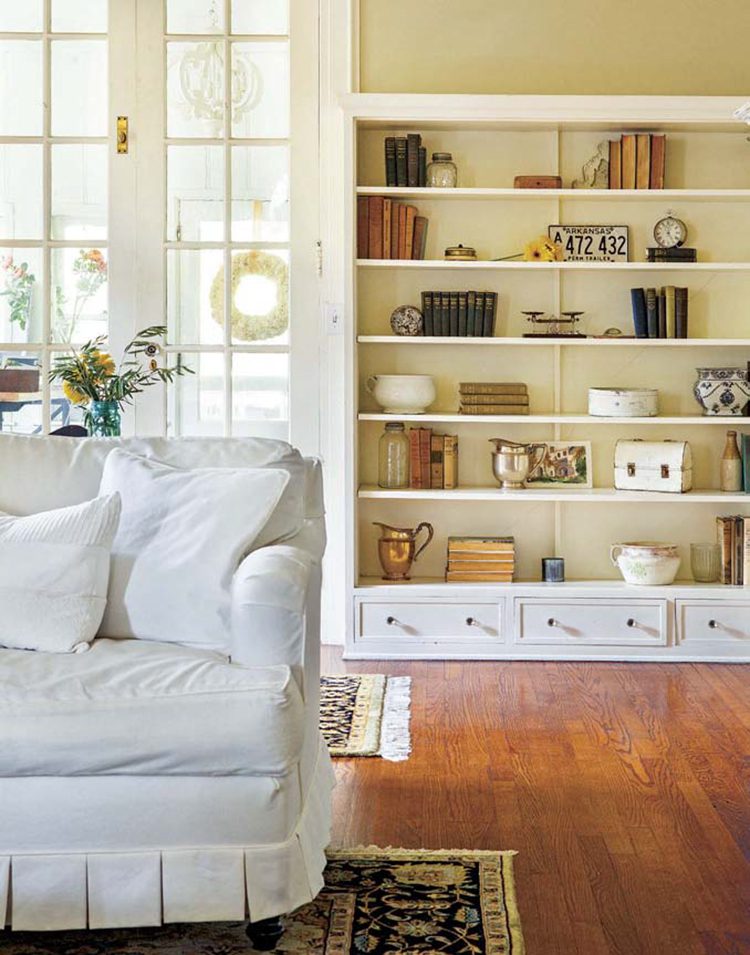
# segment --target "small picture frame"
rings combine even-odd
[[[526,480],[527,486],[536,488],[551,487],[591,488],[593,486],[591,441],[551,441],[546,443],[546,451],[537,465],[529,474]]]

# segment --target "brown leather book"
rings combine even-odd
[[[621,188],[626,189],[636,189],[636,138],[635,134],[623,134],[621,138]]]
[[[399,256],[399,212],[401,207],[401,203],[392,202],[391,213],[391,242],[389,259],[397,259]]]
[[[651,156],[651,138],[649,134],[637,134],[636,140],[636,189],[650,189]]]
[[[421,466],[420,452],[419,433],[420,429],[416,428],[411,428],[409,432],[410,450],[410,487],[413,489],[423,489]]]
[[[428,218],[417,215],[414,221],[414,233],[412,253],[412,259],[421,260],[425,258]]]
[[[454,571],[448,570],[446,573],[446,582],[505,582],[509,583],[513,581],[513,572],[507,572],[494,573],[486,572],[472,572]]]
[[[730,518],[716,517],[718,537],[718,541],[721,551],[721,570],[720,583],[726,585],[732,584],[732,558],[733,554],[732,541],[733,520]]]
[[[478,405],[520,405],[529,403],[528,393],[522,392],[508,393],[484,395],[476,395],[470,394],[461,396],[461,402],[463,406]]]
[[[436,434],[431,434],[431,454],[430,487],[433,489],[443,489],[444,485],[444,435]]]
[[[422,479],[422,486],[426,489],[430,488],[431,484],[431,429],[427,428],[419,428],[420,436],[419,442],[420,446],[420,464]]]
[[[492,558],[482,559],[481,555],[464,559],[457,559],[449,556],[448,565],[448,569],[454,571],[479,571],[502,572],[512,572],[515,565],[515,559],[513,554],[500,558]]]
[[[468,395],[523,394],[527,394],[527,386],[525,383],[503,382],[461,382],[459,385],[459,392],[461,396]]]
[[[650,184],[650,189],[663,189],[665,185],[666,136],[665,134],[651,134],[651,141]]]
[[[443,485],[445,489],[455,489],[458,485],[458,437],[455,435],[445,435],[443,438],[444,445],[443,450],[443,456],[444,474]]]
[[[520,404],[504,405],[492,404],[494,405],[462,405],[460,409],[459,413],[465,415],[529,415],[529,406]]]
[[[399,211],[398,245],[398,253],[397,258],[402,259],[406,258],[406,232],[407,208],[405,204],[399,204]]]
[[[369,198],[369,259],[383,259],[383,228],[384,198],[379,196],[373,196]]]
[[[391,199],[385,198],[383,205],[383,231],[382,258],[387,259],[391,258],[391,244],[392,222],[392,211],[393,203]]]
[[[412,259],[412,255],[414,244],[414,233],[415,221],[417,214],[417,208],[408,204],[406,208],[405,237],[405,253],[403,258],[408,259]]]
[[[367,197],[358,197],[357,202],[357,257],[361,259],[365,259],[369,257],[369,204]]]
[[[622,170],[621,166],[622,156],[622,145],[620,140],[610,140],[609,145],[609,180],[608,184],[610,189],[622,189]]]

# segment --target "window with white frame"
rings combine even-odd
[[[313,219],[306,211],[294,228],[289,205],[295,177],[290,142],[309,149],[307,166],[313,170],[315,112],[309,108],[317,93],[310,35],[315,33],[315,3],[293,0],[0,0],[0,431],[41,432],[81,418],[75,406],[46,376],[55,353],[109,331],[115,350],[140,327],[158,322],[169,327],[164,350],[194,370],[166,391],[157,429],[170,434],[263,434],[287,439],[294,401],[289,377],[296,330],[290,319],[296,288],[305,287],[308,310],[305,321],[317,328]],[[114,119],[123,110],[130,115],[130,156],[116,154]],[[290,101],[290,80],[295,64],[306,83],[303,108]],[[296,401],[304,420],[317,396],[313,386]],[[296,55],[289,39],[294,18],[306,24]],[[293,207],[309,206],[317,185],[311,175],[308,197]],[[310,251],[300,269],[294,247]],[[310,337],[304,327],[297,340],[299,350]],[[123,52],[134,37],[134,59]],[[144,211],[144,194],[158,198]],[[121,91],[137,89],[128,104]],[[159,84],[144,84],[145,77],[159,77]],[[121,173],[133,162],[133,176]]]

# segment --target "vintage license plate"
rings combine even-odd
[[[563,261],[583,261],[628,262],[628,227],[616,225],[549,225],[548,230],[549,237],[562,248]]]

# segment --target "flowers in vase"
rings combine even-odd
[[[72,269],[75,279],[75,288],[76,294],[69,318],[65,314],[64,307],[68,300],[59,285],[54,288],[53,303],[58,324],[57,333],[61,340],[68,341],[72,339],[76,325],[88,300],[94,296],[108,280],[108,265],[100,249],[81,249],[73,264]]]
[[[10,322],[18,325],[21,330],[25,330],[29,319],[31,306],[33,285],[37,282],[35,276],[29,272],[28,263],[24,262],[16,264],[12,256],[8,255],[0,258],[0,268],[4,274],[5,287],[0,296],[8,300]]]

